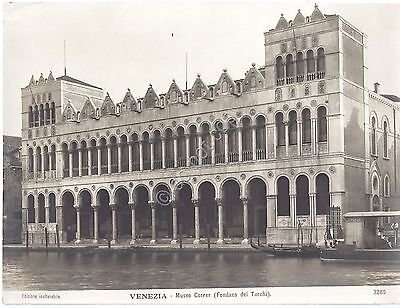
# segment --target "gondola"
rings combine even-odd
[[[319,247],[312,245],[305,245],[297,247],[280,246],[276,246],[272,247],[272,252],[275,256],[284,257],[297,257],[308,258],[319,257],[321,251]]]

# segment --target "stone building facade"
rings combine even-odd
[[[21,157],[21,137],[3,135],[3,244],[16,243],[20,243],[21,241],[21,193],[22,178]]]
[[[269,243],[296,243],[299,224],[305,240],[322,240],[327,229],[332,229],[336,236],[340,236],[341,215],[347,211],[399,209],[400,186],[399,147],[400,135],[399,120],[400,106],[398,102],[366,88],[366,36],[338,15],[324,15],[316,5],[311,15],[304,17],[300,11],[289,23],[282,15],[275,28],[265,33],[265,64],[259,67],[252,63],[243,80],[232,79],[225,68],[216,84],[206,84],[199,74],[191,89],[183,90],[173,81],[166,93],[158,95],[150,84],[144,97],[137,97],[128,89],[121,102],[116,102],[100,88],[67,76],[32,79],[22,91],[23,129],[23,229],[29,231],[29,242],[42,243],[44,227],[53,238],[57,226],[61,242],[100,242],[106,240],[135,244],[169,241],[175,244],[180,236],[196,244],[209,236],[217,243],[231,242],[246,243],[250,237],[265,235]]]

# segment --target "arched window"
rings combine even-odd
[[[328,175],[320,173],[322,174],[317,175],[316,180],[316,214],[319,215],[325,215],[329,214],[330,202],[329,181]]]
[[[185,138],[184,131],[183,127],[179,126],[177,130],[177,139],[178,151],[177,155],[178,161],[178,167],[186,166],[186,142]]]
[[[289,216],[290,214],[290,207],[289,186],[289,181],[287,177],[281,176],[277,181],[277,215],[280,216]]]
[[[384,131],[383,134],[384,151],[384,157],[387,158],[388,158],[388,125],[387,121],[384,121],[383,126]]]
[[[193,165],[198,165],[198,155],[197,146],[198,148],[197,139],[197,129],[195,125],[191,125],[189,128],[189,150],[190,164]]]
[[[174,166],[174,152],[173,137],[172,130],[169,128],[168,127],[165,131],[165,146],[166,164],[166,168],[173,168]]]
[[[28,150],[28,166],[29,178],[33,178],[32,177],[34,170],[34,161],[33,150],[34,149],[30,148]]]
[[[207,123],[203,123],[201,126],[202,143],[201,146],[200,156],[202,160],[202,164],[206,165],[207,164],[211,164],[211,138],[209,125]]]
[[[154,161],[153,163],[154,169],[161,169],[162,167],[162,153],[161,136],[160,131],[156,130],[155,132],[154,130],[154,150],[153,148],[154,154]]]
[[[29,106],[28,117],[29,127],[33,127],[34,125],[34,119],[33,110],[32,106]]]
[[[277,85],[279,86],[284,84],[284,67],[283,60],[281,56],[278,56],[276,60],[276,71]]]
[[[111,152],[110,150],[111,158],[111,173],[117,173],[118,171],[118,148],[117,141],[115,136],[111,136],[110,141]]]
[[[35,223],[35,202],[34,197],[33,195],[29,195],[28,198],[28,223]]]
[[[327,127],[326,108],[322,106],[320,107],[319,107],[317,111],[317,115],[318,119],[317,118],[318,124],[318,142],[326,142],[327,140]]]
[[[277,135],[277,145],[280,146],[285,146],[285,126],[283,120],[283,114],[280,112],[276,114],[275,119]]]
[[[62,148],[63,166],[63,177],[69,177],[69,166],[70,168],[69,161],[69,156],[68,145],[64,143],[62,144]]]
[[[371,151],[372,155],[377,155],[376,148],[376,121],[375,117],[372,117],[371,122]]]
[[[300,175],[296,180],[296,215],[300,216],[303,215],[308,215],[310,214],[310,210],[309,189],[309,181],[307,177],[303,175]]]
[[[42,152],[40,147],[37,147],[36,150],[36,163],[37,173],[37,177],[41,177],[42,175],[42,161],[41,156],[42,158]]]
[[[45,106],[45,125],[51,124],[50,123],[50,108],[48,103],[46,103]]]
[[[286,83],[288,83],[289,84],[294,82],[294,68],[293,55],[289,54],[286,57]]]
[[[120,141],[121,151],[121,170],[122,172],[126,172],[129,171],[129,149],[127,141],[127,136],[125,135],[121,135]]]
[[[51,167],[50,165],[51,170],[56,170],[56,148],[54,144],[51,147],[51,154],[50,152],[51,158]]]
[[[297,82],[301,82],[304,81],[304,59],[303,54],[302,52],[298,52],[296,56],[296,64],[297,78]]]
[[[79,174],[79,160],[78,151],[78,147],[76,142],[72,142],[71,144],[72,158],[72,175],[74,176],[78,176]]]
[[[228,162],[237,162],[239,158],[238,149],[238,139],[237,128],[237,124],[236,120],[232,119],[230,119],[227,124],[228,126],[227,139],[228,137]]]
[[[289,132],[289,145],[296,145],[297,143],[297,115],[296,111],[292,110],[289,114],[289,124],[288,122],[289,128],[288,126]]]
[[[387,174],[384,178],[384,195],[385,197],[389,197],[390,195],[390,182],[389,177]]]
[[[140,170],[140,151],[139,138],[137,134],[135,133],[133,133],[131,138],[132,140],[132,167],[134,171],[136,171]]]
[[[108,156],[107,143],[105,138],[101,138],[100,141],[99,148],[100,146],[100,152],[101,174],[106,174],[108,171]]]
[[[39,119],[40,123],[39,126],[43,126],[44,124],[44,111],[43,104],[40,104],[39,113]]]
[[[80,144],[80,148],[79,150],[81,153],[81,163],[82,161],[81,168],[82,166],[81,174],[84,176],[88,175],[88,151],[86,141],[82,140]]]
[[[325,74],[325,59],[324,50],[323,48],[319,48],[317,51],[317,78],[324,78]]]
[[[43,147],[43,154],[44,158],[43,160],[44,164],[43,169],[45,171],[49,171],[49,152],[48,147],[47,145]]]
[[[250,118],[246,117],[245,116],[242,120],[242,157],[243,161],[247,161],[252,160],[252,132]]]
[[[55,107],[55,103],[53,101],[51,104],[51,124],[54,124],[56,119]]]
[[[213,131],[215,142],[215,163],[223,163],[225,158],[225,150],[224,141],[226,137],[225,136],[223,124],[221,121],[217,121],[214,125],[214,131]]]
[[[149,133],[148,132],[144,132],[142,135],[143,159],[143,169],[145,170],[149,170],[151,167],[151,149],[149,137]]]
[[[266,157],[266,133],[265,120],[264,116],[260,115],[256,117],[256,151],[257,153],[256,158],[259,159],[265,159]]]
[[[97,143],[95,139],[92,139],[90,142],[90,149],[89,149],[91,152],[91,174],[93,175],[97,175],[98,173],[98,152]]]
[[[34,110],[34,115],[35,127],[38,127],[39,125],[39,109],[37,105],[35,105]]]
[[[302,112],[302,143],[305,144],[310,144],[311,142],[311,121],[310,110],[306,108]]]
[[[308,50],[306,55],[307,69],[307,80],[311,80],[315,79],[315,64],[314,55],[312,50]]]

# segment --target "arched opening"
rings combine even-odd
[[[224,183],[222,187],[224,212],[224,236],[229,238],[234,237],[243,237],[243,208],[242,201],[240,198],[240,189],[239,184],[233,180],[229,180]]]
[[[29,106],[28,115],[28,117],[29,127],[33,127],[34,125],[34,119],[33,110],[32,106]]]
[[[126,135],[121,135],[120,139],[121,155],[121,170],[122,172],[126,172],[129,171],[129,149],[127,141],[128,140]]]
[[[28,150],[28,166],[29,178],[33,178],[34,166],[34,159],[33,150],[34,149],[30,148]]]
[[[115,195],[116,212],[117,216],[117,237],[120,239],[129,239],[131,236],[132,221],[131,218],[131,210],[128,203],[129,201],[129,195],[127,189],[123,187],[121,187],[116,190]]]
[[[148,132],[144,132],[142,135],[142,142],[143,160],[143,170],[150,170],[151,166],[151,150],[150,145],[149,134]]]
[[[72,160],[72,176],[78,176],[79,172],[79,160],[78,151],[78,147],[76,142],[72,142],[71,144]]]
[[[225,150],[226,150],[224,146],[225,135],[223,125],[221,121],[217,121],[215,124],[215,129],[213,132],[215,141],[215,162],[216,164],[220,163],[224,163],[225,159]]]
[[[47,145],[43,147],[43,171],[46,172],[44,171],[49,171],[49,152],[48,147]]]
[[[317,175],[316,180],[316,214],[319,215],[325,215],[329,214],[330,204],[329,180],[328,176],[322,173]]]
[[[156,212],[156,230],[157,238],[172,238],[172,195],[167,185],[163,184],[159,184],[154,190],[154,197]]]
[[[56,223],[56,198],[54,193],[50,193],[48,197],[49,207],[49,223]]]
[[[267,211],[266,190],[266,186],[263,180],[257,178],[253,178],[248,184],[248,227],[249,237],[253,237],[258,236],[265,235],[267,224]]]
[[[277,215],[280,216],[290,216],[290,205],[289,186],[289,181],[287,177],[283,176],[281,176],[277,181]]]
[[[110,140],[111,154],[111,173],[117,173],[118,171],[118,148],[117,141],[115,136],[111,136]]]
[[[300,175],[296,180],[296,215],[299,216],[303,216],[310,215],[310,210],[309,189],[309,181],[307,177],[303,175]]]
[[[264,116],[259,115],[256,119],[256,158],[259,159],[264,159],[267,157],[266,148],[266,133],[265,120]]]
[[[384,121],[383,126],[383,136],[384,152],[384,157],[387,158],[388,156],[388,125],[386,121]]]
[[[97,194],[96,200],[96,204],[98,207],[98,235],[99,239],[103,239],[112,240],[112,211],[110,205],[110,199],[109,192],[104,189],[100,189]]]
[[[135,209],[136,213],[135,218],[135,224],[137,236],[139,238],[146,238],[151,237],[151,230],[152,226],[151,215],[151,209],[148,203],[149,197],[149,193],[147,189],[143,186],[136,187],[134,192],[135,204]]]
[[[91,152],[91,174],[93,175],[97,175],[98,173],[98,153],[97,144],[95,139],[92,139],[90,142],[90,149],[89,149]]]
[[[53,101],[51,104],[51,123],[54,124],[55,124],[56,117],[55,108],[55,104]]]
[[[276,131],[277,145],[280,146],[285,146],[285,126],[283,120],[283,114],[280,112],[275,115]]]
[[[34,196],[32,195],[28,195],[28,209],[27,207],[28,213],[28,218],[27,216],[28,221],[26,222],[31,223],[35,223],[35,211]]]
[[[376,121],[375,117],[372,117],[371,122],[372,129],[371,130],[371,149],[372,155],[376,155],[377,154],[376,151]]]
[[[69,172],[70,174],[69,167],[70,169],[69,160],[69,156],[68,145],[64,143],[62,144],[62,148],[63,166],[63,177],[69,177]]]
[[[310,144],[311,142],[311,117],[310,110],[306,108],[307,109],[303,109],[302,114],[302,143],[305,144]]]
[[[314,54],[312,50],[308,50],[306,54],[307,70],[307,80],[314,80],[315,78],[315,65]]]
[[[89,175],[88,174],[88,151],[86,141],[82,140],[84,141],[81,141],[80,146],[81,156],[82,168],[81,172],[83,176]]]
[[[162,150],[161,139],[161,135],[159,130],[155,130],[157,131],[154,131],[154,160],[153,165],[154,163],[154,169],[161,169],[162,167]]]
[[[173,137],[172,130],[169,128],[168,127],[165,131],[165,156],[166,154],[165,162],[166,168],[173,168],[174,166],[174,152]]]
[[[178,232],[184,237],[194,237],[194,207],[192,203],[192,191],[190,186],[186,183],[182,183],[178,185],[176,192],[177,200],[176,199],[177,212]]]
[[[228,126],[227,136],[228,140],[228,162],[236,162],[239,160],[238,147],[238,142],[237,125],[238,127],[236,120],[232,119],[230,119],[227,124]]]
[[[286,57],[286,83],[288,83],[289,84],[294,82],[294,66],[293,55],[289,54]]]
[[[50,154],[51,160],[51,167],[50,165],[51,170],[56,170],[56,148],[54,144],[52,145],[51,146],[51,150]]]
[[[390,197],[390,182],[389,177],[387,174],[384,178],[384,196],[386,197]]]
[[[244,117],[242,120],[242,159],[243,161],[247,161],[252,160],[253,153],[252,152],[252,134],[251,121],[249,117]]]
[[[140,148],[138,135],[135,132],[132,136],[132,167],[133,171],[137,171],[140,170]]]
[[[50,124],[50,110],[49,105],[47,102],[45,105],[45,123],[46,125]]]
[[[38,127],[39,125],[39,110],[37,105],[35,105],[34,110],[34,117],[35,127]]]
[[[379,211],[381,210],[380,201],[379,197],[376,195],[374,195],[373,198],[372,202],[373,206],[373,211]]]
[[[297,82],[303,82],[304,80],[304,70],[305,72],[304,67],[304,57],[302,52],[298,52],[296,56],[296,64],[297,78]]]
[[[201,149],[200,153],[199,153],[202,160],[202,164],[206,165],[211,164],[211,141],[210,128],[208,123],[203,123],[201,126],[201,132],[202,140]]]
[[[178,167],[181,167],[186,166],[186,143],[185,138],[184,131],[183,127],[178,127],[177,130],[177,144],[178,148],[177,159]]]
[[[278,56],[276,60],[276,77],[277,85],[279,86],[284,84],[284,67],[283,60],[281,56]]]
[[[317,51],[317,78],[324,78],[325,72],[325,57],[324,50],[323,48],[319,48]]]
[[[289,112],[289,121],[288,125],[289,133],[289,145],[297,145],[297,112],[293,110]]]
[[[78,198],[79,202],[80,218],[80,226],[81,238],[84,239],[90,239],[94,238],[94,220],[92,204],[92,199],[91,194],[86,190],[82,190],[84,191],[81,191]]]
[[[207,181],[200,184],[199,189],[199,201],[200,223],[200,237],[207,237],[208,232],[210,237],[218,237],[218,221],[217,208],[215,198],[215,190],[214,185]]]
[[[198,165],[199,161],[198,151],[197,132],[197,128],[195,125],[191,125],[189,128],[189,150],[190,164],[193,165]]]
[[[327,140],[327,115],[326,108],[323,106],[322,106],[317,109],[318,125],[318,142],[326,142]]]
[[[105,138],[101,138],[99,147],[100,145],[101,165],[101,174],[105,174],[108,173],[108,156],[107,143]]]
[[[72,193],[68,191],[67,191],[62,195],[63,229],[63,240],[67,242],[70,242],[76,239],[76,234],[77,228],[76,221],[77,223],[76,215],[76,211],[74,207],[74,197]]]
[[[43,104],[40,104],[39,111],[39,119],[40,123],[39,126],[44,126],[44,111]]]
[[[38,197],[38,223],[44,223],[46,222],[45,211],[45,198],[43,194],[39,194]]]
[[[42,152],[40,147],[37,147],[36,150],[36,159],[37,173],[37,177],[41,177],[42,175]]]

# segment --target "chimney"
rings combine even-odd
[[[380,84],[377,82],[375,82],[374,85],[374,91],[376,94],[380,94],[380,88],[379,90]]]

